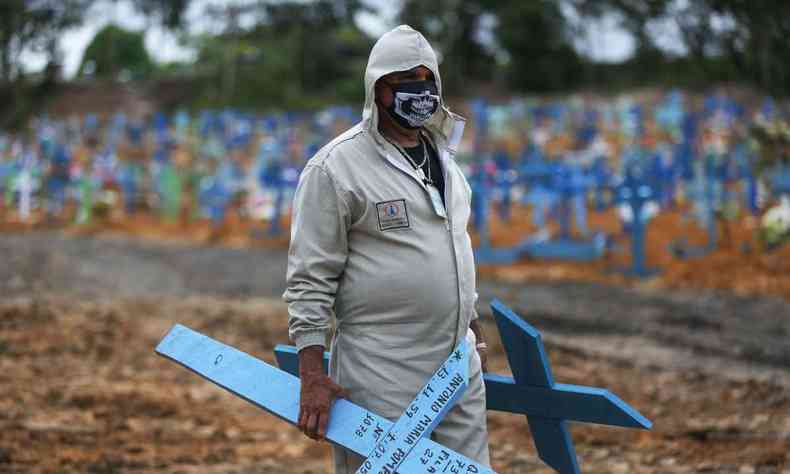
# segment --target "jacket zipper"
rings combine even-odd
[[[455,272],[456,292],[458,300],[458,308],[454,343],[451,352],[459,343],[458,337],[460,325],[462,317],[462,301],[460,276],[452,228],[452,203],[449,201],[448,190],[452,184],[450,181],[450,171],[447,165],[449,159],[445,154],[449,152],[445,148],[442,152],[445,157],[442,170],[445,183],[444,190],[444,199],[446,211],[445,213],[447,217],[445,223],[446,228],[450,243],[450,248]]]
[[[453,185],[448,180],[450,173],[446,162],[449,162],[449,158],[445,154],[445,159],[443,163],[442,170],[445,181],[444,197],[446,214],[445,223],[445,227],[450,243],[451,256],[453,261],[454,275],[456,286],[456,296],[458,300],[458,308],[456,324],[456,331],[453,347],[450,348],[450,353],[458,344],[458,334],[462,316],[462,304],[461,285],[457,258],[452,231],[451,206],[447,206],[448,198],[448,187]],[[428,193],[427,187],[416,175],[413,171],[408,172],[399,166],[395,165],[394,161],[386,150],[382,147],[383,155],[389,164],[412,178]],[[443,143],[441,153],[450,153]],[[440,145],[436,142],[437,154],[439,150]]]

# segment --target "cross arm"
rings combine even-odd
[[[175,325],[156,346],[156,353],[181,365],[209,381],[291,424],[297,424],[299,411],[299,396],[301,384],[299,379],[252,356],[181,325]],[[332,405],[327,433],[327,440],[363,456],[368,455],[379,439],[392,428],[392,422],[345,399],[337,399]],[[491,469],[481,465],[460,454],[426,438],[420,438],[411,455],[397,468],[400,473],[427,474],[437,472],[453,472],[495,474]]]
[[[552,388],[537,386],[516,384],[513,378],[487,372],[484,377],[486,387],[487,409],[542,417],[634,428],[651,429],[652,423],[618,397],[607,390],[598,388],[555,383]]]
[[[486,388],[487,408],[491,410],[553,418],[562,418],[572,421],[585,422],[634,428],[651,429],[652,423],[637,411],[618,397],[607,390],[598,388],[556,383],[551,388],[534,385],[516,385],[514,378],[486,372],[484,379]],[[287,345],[276,345],[275,354],[279,367],[283,370],[294,375],[298,374],[298,360],[296,347]],[[325,371],[328,366],[329,353],[326,351],[324,361]]]

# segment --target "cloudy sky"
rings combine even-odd
[[[175,35],[159,27],[146,28],[146,18],[135,12],[126,1],[101,0],[91,8],[83,25],[64,33],[60,40],[60,49],[63,55],[64,73],[67,78],[73,77],[78,68],[85,49],[96,33],[108,24],[113,23],[132,30],[146,30],[145,43],[151,55],[158,61],[188,61],[194,57],[195,52],[180,45]],[[594,60],[617,62],[624,59],[633,53],[634,41],[628,33],[618,26],[617,18],[605,17],[598,21],[585,23],[586,33],[576,40],[576,47]],[[397,3],[390,0],[366,0],[369,5],[379,8],[380,15],[361,14],[356,20],[361,28],[375,37],[395,26]],[[186,14],[186,23],[191,33],[218,31],[218,25],[203,13],[207,5],[221,5],[228,2],[221,0],[193,0]],[[658,26],[664,30],[660,36],[667,50],[677,50],[679,42],[671,24]],[[41,55],[28,52],[22,56],[27,71],[41,70],[46,59]],[[238,4],[245,0],[237,0]]]

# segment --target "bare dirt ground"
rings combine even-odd
[[[277,299],[283,288],[285,252],[275,248],[240,249],[141,242],[122,238],[75,238],[51,231],[0,234],[0,472],[191,473],[329,473],[329,449],[302,437],[297,430],[153,353],[153,348],[173,323],[179,322],[271,362],[273,345],[287,341],[285,306]],[[532,276],[525,279],[494,280],[488,275],[480,281],[481,309],[498,296],[543,332],[557,381],[608,388],[656,423],[651,432],[576,424],[570,426],[584,473],[790,473],[790,302],[781,295],[736,294],[720,289],[669,288],[658,285],[617,285],[604,281],[567,281]],[[494,468],[501,473],[551,473],[536,457],[524,417],[490,412],[489,423]],[[493,344],[492,370],[502,373],[509,371],[493,323],[486,323]]]

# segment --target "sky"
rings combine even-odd
[[[195,51],[179,44],[176,35],[158,26],[147,27],[145,17],[134,11],[127,1],[100,0],[92,7],[81,26],[67,31],[61,36],[59,46],[63,59],[63,70],[65,78],[72,78],[79,67],[83,53],[95,34],[107,25],[113,23],[127,29],[138,31],[145,30],[145,44],[153,58],[159,62],[188,61],[195,57]],[[596,61],[618,62],[628,58],[634,51],[635,44],[633,38],[618,25],[617,17],[606,16],[597,21],[584,23],[585,32],[575,40],[576,48]],[[379,9],[379,15],[361,14],[356,18],[359,27],[375,38],[395,26],[398,2],[390,0],[366,0],[367,4]],[[186,24],[191,33],[208,32],[218,32],[218,25],[203,13],[207,5],[221,5],[228,2],[221,0],[193,0],[186,14]],[[679,50],[680,42],[672,24],[657,25],[666,50]],[[41,70],[47,61],[43,55],[25,51],[22,56],[24,67],[29,72]],[[246,0],[237,0],[238,4]]]

